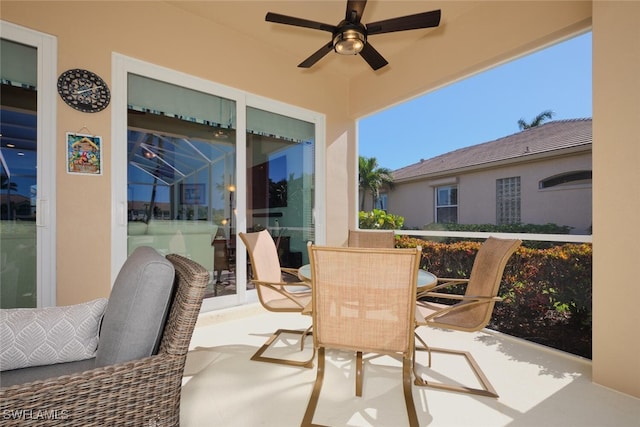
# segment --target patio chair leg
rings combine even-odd
[[[419,385],[424,386],[424,381],[421,377],[417,370],[416,365],[416,350],[424,350],[428,351],[428,367],[431,368],[431,352],[429,347],[423,339],[415,332],[415,337],[420,343],[423,347],[414,346],[413,351],[412,365],[415,379],[415,385]]]
[[[430,348],[422,338],[421,338],[416,332],[415,337],[422,345],[422,347],[414,347],[414,355],[416,349],[429,351],[428,352],[428,367],[431,368],[431,352]],[[414,360],[415,362],[415,358],[414,356]]]
[[[363,353],[359,350],[356,355],[356,396],[360,397],[362,396],[363,382]]]
[[[473,357],[470,352],[438,348],[430,348],[425,345],[425,347],[416,347],[414,350],[414,356],[413,365],[415,378],[414,383],[416,386],[429,387],[451,391],[460,392],[490,397],[494,398],[498,398],[499,396]],[[416,367],[416,362],[415,351],[429,351],[429,367],[431,367],[431,352],[442,353],[461,356],[465,357],[468,364],[483,388],[477,388],[440,383],[428,381],[418,374]]]
[[[314,325],[311,325],[305,330],[301,338],[300,343],[300,351],[303,351],[304,347],[305,341],[306,336],[311,335],[312,335],[312,326]]]
[[[318,363],[316,380],[314,384],[313,390],[304,415],[301,427],[322,427],[313,423],[313,419],[318,402],[324,378],[325,364],[325,347],[320,347],[318,351]]]
[[[278,329],[258,350],[251,358],[251,360],[278,364],[308,368],[313,368],[313,359],[315,358],[316,350],[314,345],[314,347],[312,356],[307,360],[299,361],[263,356],[263,355],[282,333],[302,335],[301,340],[309,334],[309,329],[302,331],[298,330]]]
[[[409,420],[409,427],[419,427],[419,424],[414,402],[412,393],[411,376],[411,370],[412,362],[408,357],[403,357],[403,388],[407,412]]]

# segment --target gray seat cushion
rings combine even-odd
[[[43,380],[60,376],[83,372],[95,368],[95,358],[71,362],[31,367],[5,371],[0,372],[0,383],[2,387],[7,387],[18,384],[23,384],[38,380]]]
[[[172,297],[175,275],[174,266],[153,248],[143,246],[136,249],[128,258],[116,278],[103,319],[96,356],[96,367],[125,362],[153,355],[157,351]]]

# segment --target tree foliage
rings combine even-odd
[[[389,168],[379,167],[376,157],[368,158],[361,156],[359,158],[359,187],[362,191],[362,194],[360,202],[360,210],[364,210],[365,193],[370,192],[372,199],[372,208],[374,208],[379,197],[381,188],[385,185],[392,189],[393,187],[393,181],[392,172]]]
[[[553,118],[554,112],[550,110],[545,110],[536,116],[531,122],[527,122],[522,118],[518,120],[518,123],[520,130],[524,130],[541,125],[545,120],[549,120]]]

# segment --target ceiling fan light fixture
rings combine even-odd
[[[368,41],[369,36],[417,29],[439,27],[441,16],[441,9],[362,24],[362,17],[368,0],[347,0],[345,18],[335,26],[321,22],[269,12],[265,16],[265,21],[322,31],[331,32],[331,39],[297,66],[301,68],[310,68],[332,51],[342,55],[360,55],[375,72],[389,63]]]
[[[333,41],[334,50],[339,54],[346,55],[355,55],[362,51],[366,42],[366,39],[363,33],[355,29],[348,29],[335,35]]]

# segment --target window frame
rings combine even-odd
[[[569,187],[584,186],[591,186],[592,180],[592,170],[575,170],[554,175],[540,180],[538,184],[539,190],[543,190],[560,189]]]
[[[457,184],[448,184],[434,187],[434,223],[451,224],[458,224],[459,218],[459,202],[458,197],[459,193]],[[455,207],[455,222],[440,222],[439,218],[440,216],[438,213],[440,209],[450,209]],[[440,204],[439,195],[441,190],[445,190],[448,191],[447,200],[450,203],[446,204]],[[453,198],[452,195],[454,192],[455,189],[455,203],[451,203]]]
[[[57,248],[56,235],[56,194],[57,106],[57,37],[17,25],[0,19],[0,38],[24,44],[37,49],[37,143],[38,150],[37,167],[36,229],[37,270],[36,275],[36,295],[37,307],[47,307],[56,305],[57,282],[56,277]]]

